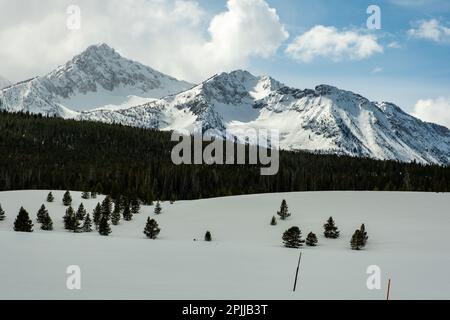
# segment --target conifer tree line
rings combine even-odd
[[[131,200],[134,196],[146,205],[157,199],[174,201],[233,195],[274,192],[335,190],[354,190],[423,191],[450,192],[450,168],[441,166],[427,166],[415,163],[407,164],[391,161],[383,161],[332,155],[321,155],[302,152],[280,152],[280,170],[276,176],[261,176],[259,165],[182,165],[176,166],[171,162],[170,151],[176,143],[169,140],[171,133],[96,122],[77,121],[23,114],[0,112],[0,149],[9,157],[0,157],[0,190],[48,189],[59,190],[86,190],[84,196],[96,197],[98,193],[109,194],[114,199],[123,194]],[[68,198],[65,205],[71,205]]]

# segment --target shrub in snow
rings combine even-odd
[[[276,217],[274,215],[271,220],[270,225],[273,225],[271,226],[277,225]]]
[[[210,231],[207,231],[205,234],[204,240],[210,242],[208,241],[212,241],[212,237]]]
[[[288,207],[285,199],[283,199],[281,204],[280,209],[277,213],[277,215],[279,215],[281,219],[281,220],[285,220],[287,218],[291,215],[288,210]]]
[[[306,240],[305,242],[307,246],[316,246],[318,242],[317,236],[312,232],[310,232],[307,236]]]
[[[33,225],[28,213],[23,207],[21,207],[14,223],[14,230],[20,232],[33,232]]]
[[[324,225],[324,235],[326,238],[330,238],[334,239],[339,237],[340,232],[335,224],[335,223],[332,217],[330,217]]]
[[[152,239],[156,239],[156,238],[160,232],[160,229],[157,223],[154,219],[148,218],[147,221],[144,231],[144,233],[148,238]]]
[[[300,229],[296,226],[293,226],[283,233],[282,239],[284,243],[284,246],[290,248],[299,248],[305,241],[301,239],[301,233]]]
[[[66,191],[63,196],[63,200],[62,200],[64,205],[67,206],[71,205],[72,201],[72,198],[69,191]]]
[[[81,197],[84,199],[89,199],[90,197],[90,193],[86,191],[83,191]]]
[[[162,211],[161,204],[160,206],[160,201],[157,201],[155,206],[154,213],[156,214],[160,214]]]
[[[53,192],[49,192],[47,196],[47,202],[52,202],[54,201],[54,197],[52,193]]]

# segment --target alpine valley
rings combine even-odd
[[[244,70],[218,74],[196,85],[181,81],[123,57],[106,44],[91,46],[68,62],[46,75],[17,83],[0,90],[0,110],[11,112],[26,112],[79,120],[87,120],[163,130],[186,130],[192,133],[213,129],[217,136],[228,138],[233,136],[242,141],[241,133],[247,129],[277,129],[280,134],[280,148],[286,150],[302,150],[317,153],[345,154],[351,156],[445,165],[450,164],[450,130],[440,125],[424,122],[404,112],[400,107],[388,102],[373,102],[358,94],[326,85],[319,85],[312,89],[300,89],[289,87],[268,76],[255,76]]]

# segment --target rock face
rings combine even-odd
[[[164,130],[185,130],[194,133],[212,129],[215,135],[244,141],[243,129],[277,129],[280,134],[280,148],[290,150],[304,150],[312,152],[342,154],[354,156],[448,165],[450,161],[450,130],[442,126],[424,122],[404,112],[395,104],[384,102],[373,102],[357,94],[326,85],[320,85],[313,89],[299,89],[288,87],[267,76],[256,76],[242,70],[218,74],[195,86],[172,78],[150,68],[124,58],[105,44],[90,47],[67,63],[47,75],[22,82],[0,90],[0,108],[9,111],[26,111],[83,120],[91,120]]]
[[[74,117],[77,111],[90,110],[98,107],[116,109],[134,104],[148,101],[185,90],[193,86],[189,83],[173,78],[141,64],[124,58],[106,44],[92,45],[68,62],[43,77],[38,77],[18,83],[0,91],[1,108],[10,111],[26,111],[64,117]]]

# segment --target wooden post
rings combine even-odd
[[[298,262],[297,269],[296,268],[296,273],[294,285],[293,292],[295,292],[296,288],[298,275],[300,262],[301,258],[301,256],[302,252],[300,251]]]
[[[388,281],[387,294],[387,300],[389,300],[390,292],[391,283],[391,279],[389,277]]]

